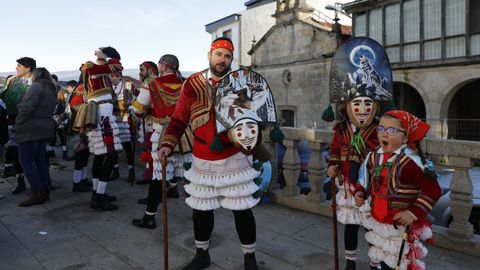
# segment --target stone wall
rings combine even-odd
[[[328,105],[329,100],[328,87],[328,79],[331,62],[331,58],[325,58],[324,55],[332,55],[336,45],[335,36],[324,30],[300,21],[295,21],[291,23],[285,23],[274,26],[268,36],[252,55],[252,64],[255,70],[264,76],[272,89],[279,115],[281,117],[281,110],[285,108],[290,109],[294,108],[295,114],[295,127],[304,128],[312,128],[315,122],[317,127],[327,127],[326,123],[320,119],[322,112]],[[290,72],[291,81],[287,82],[285,78],[285,72]]]

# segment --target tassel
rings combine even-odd
[[[259,161],[255,161],[253,164],[253,168],[257,171],[260,171],[261,170],[263,166],[263,162]]]
[[[184,162],[183,165],[184,170],[187,171],[191,168],[192,164],[192,162]]]
[[[329,106],[323,111],[321,119],[327,122],[333,122],[335,119],[335,115],[332,107],[330,103]]]
[[[261,177],[258,177],[254,178],[254,183],[258,186],[260,186],[262,182],[262,178]]]
[[[257,190],[253,195],[252,193],[253,198],[257,199],[263,196],[264,192],[260,190]]]
[[[212,143],[210,146],[210,150],[217,152],[223,151],[224,149],[223,145],[218,134],[216,134]]]
[[[284,135],[280,129],[279,125],[280,124],[276,123],[273,128],[270,132],[270,140],[274,142],[282,142],[284,138]]]

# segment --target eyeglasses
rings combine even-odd
[[[391,136],[395,135],[400,132],[405,133],[405,131],[403,130],[392,127],[386,128],[384,126],[380,125],[378,126],[377,127],[377,132],[381,134],[386,132],[387,134]]]

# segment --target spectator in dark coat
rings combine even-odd
[[[31,186],[32,193],[26,201],[20,203],[19,206],[29,206],[42,203],[49,200],[49,174],[45,151],[47,142],[53,136],[54,124],[52,117],[57,102],[56,97],[56,87],[48,70],[44,68],[36,68],[33,73],[32,84],[24,95],[20,104],[15,127],[16,137],[19,147],[20,162],[24,170],[24,172]]]

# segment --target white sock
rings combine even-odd
[[[208,250],[209,246],[209,244],[210,240],[204,241],[199,241],[195,240],[195,243],[196,247],[201,249],[205,251]]]
[[[103,181],[99,181],[98,184],[96,192],[98,194],[105,194],[107,185],[107,182]]]
[[[4,167],[12,167],[14,165],[12,164],[5,164]],[[148,165],[148,164],[147,163],[147,165]]]
[[[132,165],[128,165],[128,168],[129,170],[133,168],[133,166]]]
[[[16,174],[16,178],[23,177],[24,176],[23,173],[19,173],[21,174]]]
[[[82,170],[74,170],[73,177],[73,182],[77,184],[82,180]]]
[[[256,243],[252,243],[254,244],[243,245],[242,243],[242,249],[244,254],[250,253],[254,253],[255,251]]]
[[[62,146],[62,151],[67,151],[67,147],[66,146]]]
[[[81,179],[87,179],[88,177],[88,167],[83,167],[82,170],[82,174]]]
[[[346,260],[356,261],[357,260],[356,255],[356,250],[345,250],[345,256]]]
[[[117,169],[119,168],[119,164],[114,164],[114,168]]]
[[[98,178],[94,178],[92,179],[93,183],[93,188],[92,186],[93,191],[96,191],[98,186],[99,180]]]
[[[145,214],[151,216],[153,216],[157,213],[151,212],[150,212],[146,211]]]

